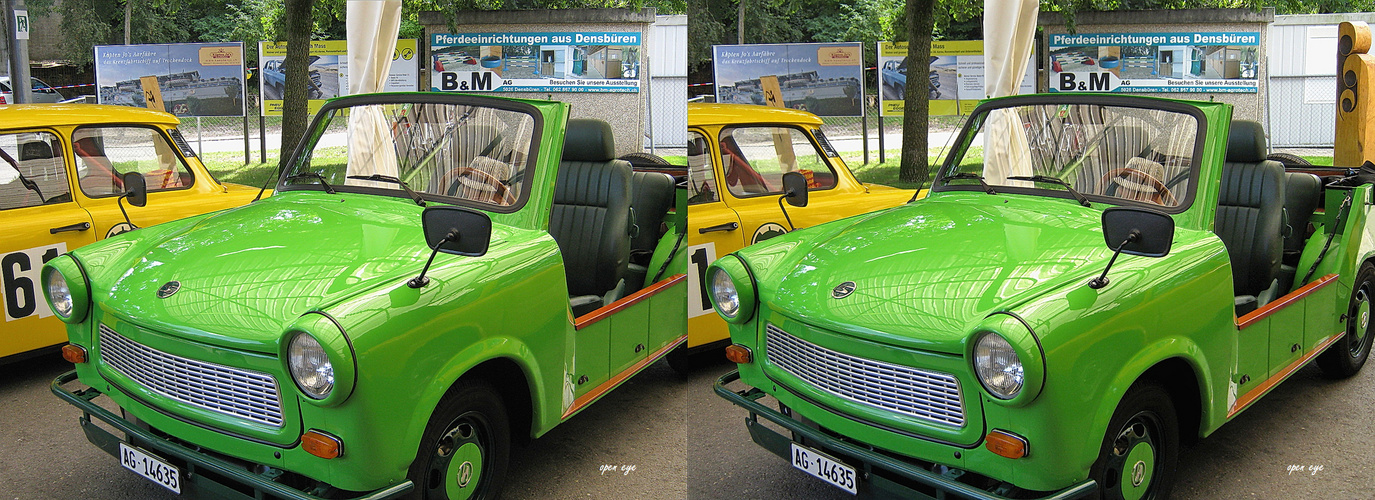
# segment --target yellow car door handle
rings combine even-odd
[[[85,231],[91,228],[91,223],[87,222],[82,222],[74,224],[50,229],[50,234],[55,234],[63,232],[74,231],[80,232],[81,231]]]
[[[734,222],[729,222],[727,223],[703,228],[699,229],[699,234],[703,234],[711,232],[722,231],[732,231],[738,229],[740,223]]]

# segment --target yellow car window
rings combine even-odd
[[[788,172],[800,172],[807,178],[810,189],[828,189],[835,186],[837,176],[806,134],[800,130],[788,127],[731,127],[722,132],[721,145],[725,184],[732,194],[741,197],[782,193],[782,175]]]
[[[687,146],[687,152],[689,167],[689,204],[695,204],[719,201],[719,196],[716,191],[716,186],[714,172],[710,157],[711,151],[706,139],[703,135],[695,131],[690,131]]]
[[[0,150],[4,151],[6,159],[0,161],[0,203],[0,210],[37,206],[71,201],[70,190],[62,158],[62,148],[56,136],[46,132],[26,132],[20,133],[0,134]],[[9,163],[10,159],[16,160],[14,164]]]
[[[73,146],[80,189],[89,197],[99,197],[123,194],[121,175],[131,172],[141,173],[145,178],[149,192],[153,192],[188,188],[194,184],[194,176],[190,170],[181,160],[163,134],[154,128],[125,126],[106,127],[82,127],[73,134]]]

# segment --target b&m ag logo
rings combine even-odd
[[[439,75],[438,90],[443,91],[492,91],[497,89],[508,82],[498,78],[494,72],[488,71],[473,71],[471,72],[441,72]]]
[[[1057,91],[1064,92],[1108,92],[1116,90],[1122,83],[1121,79],[1111,72],[1063,72],[1057,74],[1058,81],[1053,88]]]

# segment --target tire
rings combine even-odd
[[[665,166],[671,165],[668,161],[661,157],[653,154],[641,152],[632,152],[620,156],[618,159],[628,161],[634,166],[660,165]]]
[[[1132,386],[1123,397],[1110,421],[1097,459],[1090,470],[1090,477],[1098,482],[1100,498],[1106,500],[1135,499],[1163,499],[1168,497],[1173,485],[1179,450],[1178,417],[1170,394],[1162,386],[1143,380]]]
[[[1327,377],[1337,379],[1349,378],[1360,371],[1370,355],[1372,340],[1372,327],[1370,319],[1372,312],[1372,298],[1375,298],[1375,265],[1368,262],[1362,264],[1357,274],[1348,307],[1346,335],[1332,344],[1326,351],[1319,355],[1316,363]]]
[[[408,472],[408,477],[415,486],[411,498],[428,500],[443,499],[493,499],[499,496],[509,459],[510,447],[509,421],[503,401],[495,389],[484,381],[459,380],[443,398],[432,415],[422,437],[417,455]]]
[[[1287,153],[1271,153],[1265,158],[1268,160],[1276,161],[1286,166],[1311,166],[1312,164],[1307,160],[1299,156]]]

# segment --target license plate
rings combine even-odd
[[[855,469],[837,461],[830,457],[815,450],[791,443],[792,463],[794,467],[852,494],[857,494]]]
[[[164,487],[177,494],[181,494],[179,469],[140,449],[120,442],[120,461],[122,466]]]

